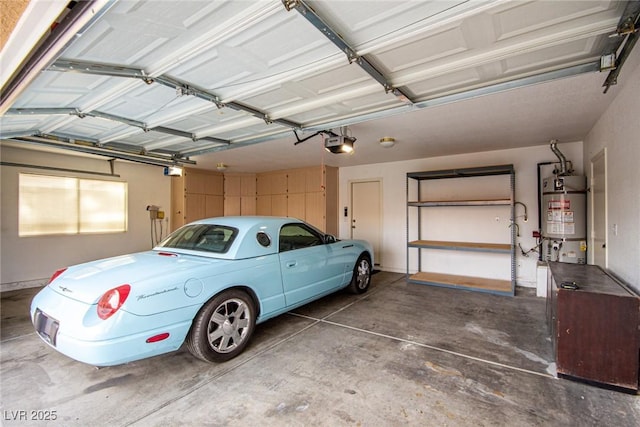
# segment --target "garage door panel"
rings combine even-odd
[[[376,63],[381,65],[387,73],[391,73],[398,72],[425,64],[429,64],[438,59],[447,58],[459,53],[467,51],[469,49],[460,27],[454,27],[445,29],[435,34],[432,34],[405,44],[401,46],[395,46],[371,53],[371,57],[375,59]],[[420,55],[415,55],[415,52],[420,52]]]
[[[70,122],[56,128],[55,130],[57,134],[76,135],[94,140],[99,140],[109,134],[128,128],[129,126],[108,120],[91,117],[86,117],[82,119],[76,117]]]
[[[505,74],[516,73],[526,71],[534,71],[542,68],[551,67],[556,68],[561,67],[568,62],[580,63],[586,60],[597,60],[600,56],[592,54],[595,38],[590,38],[578,40],[573,42],[538,50],[534,52],[529,52],[514,56],[505,60]]]
[[[215,132],[216,137],[217,137],[233,141],[247,139],[255,135],[268,135],[276,133],[289,131],[291,129],[274,123],[268,124],[263,121],[262,123],[257,123],[253,125],[222,132]]]
[[[339,33],[343,34],[352,45],[365,47],[387,39],[392,30],[409,30],[414,31],[421,26],[428,25],[431,20],[441,20],[450,15],[452,10],[461,11],[477,5],[468,5],[466,1],[456,0],[428,2],[401,2],[392,0],[368,2],[365,7],[355,2],[335,1],[316,1],[312,3],[315,10],[322,14],[331,16],[336,29]]]
[[[10,115],[2,119],[3,128],[15,132],[38,130],[113,144],[122,143],[178,155],[220,147],[215,141],[197,140],[206,136],[237,142],[255,142],[290,133],[291,127],[265,122],[264,117],[287,120],[294,127],[319,129],[347,124],[412,108],[399,97],[406,93],[415,103],[585,63],[580,72],[597,65],[598,59],[609,47],[626,3],[610,1],[577,1],[471,2],[464,0],[418,1],[371,0],[353,1],[331,0],[306,2],[321,18],[313,24],[299,9],[287,10],[282,1],[132,1],[110,2],[69,43],[60,56],[57,71],[44,70],[18,95],[11,108],[38,109],[73,109],[88,116],[82,120],[61,110],[49,117],[16,118]],[[150,130],[161,126],[189,134],[181,136]],[[93,66],[102,66],[101,74],[110,70],[130,77],[96,75]],[[350,47],[338,46],[329,38],[339,34]],[[92,112],[113,115],[113,120],[89,118]],[[84,68],[72,61],[84,61],[91,64]],[[142,72],[148,77],[146,84],[139,78]]]
[[[264,9],[264,4],[253,4],[246,2],[217,2],[183,1],[177,3],[165,1],[151,1],[147,2],[119,2],[107,12],[103,18],[86,31],[82,38],[64,53],[65,59],[77,59],[115,64],[133,64],[150,72],[162,67],[166,67],[177,58],[194,49],[194,40],[198,39],[199,44],[220,37],[234,28],[234,24],[254,15],[256,10]]]
[[[423,100],[436,97],[443,93],[454,93],[468,87],[480,87],[486,84],[479,74],[482,70],[478,68],[473,68],[436,76],[406,86],[415,100]]]
[[[194,104],[200,105],[207,103],[203,100],[198,100],[192,97],[184,96],[178,96],[175,90],[159,84],[148,85],[139,80],[133,89],[119,96],[111,101],[100,106],[99,110],[122,117],[142,121],[149,121],[154,115],[164,110],[172,110],[178,115],[180,108],[186,108],[188,103],[190,108],[194,108]]]
[[[19,133],[30,134],[32,130],[37,130],[41,128],[41,123],[43,122],[43,118],[39,116],[13,116],[15,115],[8,116],[6,115],[0,118],[0,134],[5,135],[15,133]]]
[[[55,72],[43,72],[43,79],[38,79],[35,84],[31,85],[14,104],[12,108],[76,108],[79,104],[80,100],[106,80],[106,78],[95,78],[91,79],[89,75]]]
[[[259,109],[273,113],[276,117],[289,116],[300,111],[324,105],[329,105],[347,97],[351,97],[353,93],[359,93],[372,90],[384,93],[384,89],[378,84],[372,81],[363,70],[353,64],[349,64],[344,61],[343,65],[335,69],[303,79],[291,81],[257,95],[243,99],[242,101]]]
[[[281,13],[261,21],[240,34],[212,47],[209,51],[202,55],[191,59],[170,70],[170,74],[178,74],[202,88],[216,92],[222,99],[237,98],[252,88],[278,83],[285,74],[289,80],[291,71],[299,67],[300,62],[316,62],[319,66],[324,58],[339,53],[338,49],[327,40],[318,37],[317,30],[304,20],[294,14]]]
[[[391,94],[386,93],[377,86],[374,85],[357,97],[344,96],[343,98],[339,96],[324,103],[320,106],[318,105],[311,107],[303,105],[309,101],[304,101],[300,103],[299,113],[291,112],[289,117],[296,122],[307,123],[315,123],[321,121],[329,121],[345,117],[349,117],[361,113],[378,111],[395,107],[403,106],[404,104]]]
[[[604,19],[613,19],[617,21],[619,13],[614,2],[606,1],[579,2],[575,1],[557,1],[549,2],[542,7],[539,3],[531,2],[521,2],[506,4],[492,13],[496,27],[497,40],[503,40],[565,23],[575,26],[580,20],[584,24],[591,22],[598,22]]]
[[[203,132],[207,127],[223,125],[248,116],[247,113],[230,109],[220,109],[211,104],[205,111],[194,114],[192,114],[177,120],[168,119],[167,125],[173,128],[180,129],[190,129],[196,133]]]

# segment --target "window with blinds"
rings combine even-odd
[[[64,234],[107,233],[125,232],[127,228],[127,182],[120,182],[28,174],[19,174],[19,236],[30,236]]]

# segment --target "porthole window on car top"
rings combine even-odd
[[[270,246],[271,242],[271,240],[269,236],[264,232],[261,231],[257,233],[256,237],[258,242],[261,246],[266,247]]]

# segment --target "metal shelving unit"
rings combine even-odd
[[[511,296],[515,295],[516,269],[516,255],[515,251],[516,227],[509,227],[510,233],[510,244],[474,242],[457,242],[426,240],[422,240],[422,219],[419,211],[423,208],[485,206],[510,206],[510,224],[515,224],[515,171],[512,165],[498,165],[494,166],[407,173],[407,227],[406,231],[407,249],[407,280],[411,283],[439,286],[478,291]],[[502,280],[480,277],[465,276],[421,271],[423,253],[423,249],[449,250],[508,254],[511,258],[511,280]],[[420,198],[422,182],[430,180],[458,178],[469,178],[493,175],[509,175],[510,193],[507,198],[494,199],[454,200],[410,200],[410,181],[417,181],[417,198]],[[417,222],[415,228],[420,239],[409,241],[409,233],[413,225],[410,219],[410,210],[414,208],[418,209]],[[410,274],[410,250],[418,250],[418,273]]]

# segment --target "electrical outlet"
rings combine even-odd
[[[159,207],[154,205],[148,205],[146,208],[150,215],[150,219],[154,220],[158,218]]]

